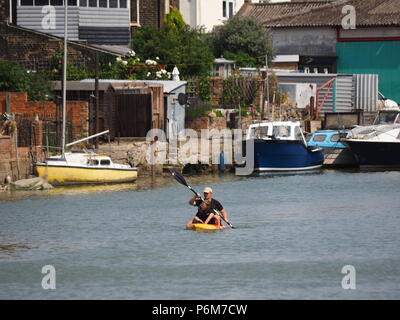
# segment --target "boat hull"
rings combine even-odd
[[[322,151],[312,151],[304,145],[301,141],[285,140],[272,140],[254,139],[254,159],[255,171],[263,172],[268,171],[297,171],[310,170],[319,168],[323,165],[324,157]]]
[[[217,226],[217,225],[196,223],[195,225],[194,223],[190,229],[197,231],[215,230],[221,230],[225,228],[226,227],[221,226]]]
[[[354,154],[357,161],[360,167],[387,167],[394,168],[392,167],[400,168],[400,142],[387,142],[377,141],[379,142],[370,141],[354,140],[348,139],[350,140],[343,141],[351,150]]]
[[[350,149],[346,148],[323,147],[324,161],[323,165],[325,166],[323,167],[357,167],[358,165],[357,161],[355,158],[353,153]]]
[[[113,183],[132,182],[137,179],[137,169],[127,169],[105,168],[91,168],[68,166],[55,166],[43,164],[37,164],[36,169],[38,176],[46,178],[50,183],[57,184],[94,183]]]

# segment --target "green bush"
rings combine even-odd
[[[221,111],[219,110],[213,110],[213,111],[216,115],[216,117],[224,117]]]
[[[268,61],[271,61],[274,55],[271,37],[267,29],[255,20],[250,18],[239,18],[235,17],[225,21],[223,25],[215,28],[209,36],[210,38],[209,42],[213,48],[213,52],[216,57],[222,56],[228,59],[235,60],[238,66],[257,67],[265,66],[265,56],[268,55]]]
[[[191,76],[205,76],[209,75],[214,59],[212,51],[202,30],[196,29],[191,29],[189,25],[185,24],[178,10],[172,10],[167,16],[165,22],[160,29],[150,26],[143,26],[132,33],[131,47],[138,55],[149,57],[159,57],[159,65],[165,65],[170,73],[175,66],[178,67],[181,79],[186,79]]]
[[[0,59],[0,91],[27,92],[29,100],[43,100],[47,97],[51,97],[52,93],[52,86],[46,75],[42,73],[34,72],[28,72],[20,65],[16,62],[4,60]]]
[[[199,102],[199,103],[191,105],[190,107],[186,109],[186,118],[190,120],[196,119],[206,115],[211,111],[212,111],[212,107],[211,103],[207,102]]]

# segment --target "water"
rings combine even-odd
[[[171,178],[159,178],[153,182],[143,178],[136,184],[66,188],[34,193],[0,193],[0,299],[400,299],[400,243],[399,236],[400,214],[400,172],[321,171],[323,172],[294,175],[269,175],[256,177],[214,176],[192,177],[187,180],[198,191],[208,184],[214,188],[214,195],[226,208],[233,224],[238,228],[212,232],[197,232],[183,229],[195,212],[187,203],[192,193]],[[44,276],[41,272],[44,265],[53,265],[56,270],[56,290],[43,290],[41,283]],[[356,271],[356,290],[342,289],[342,268],[346,265],[353,265]]]

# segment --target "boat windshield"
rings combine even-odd
[[[375,118],[374,124],[391,124],[395,123],[399,113],[398,111],[385,111],[383,112],[379,112],[376,119]]]
[[[312,141],[315,142],[321,142],[325,141],[326,137],[326,135],[324,134],[317,134],[313,137]]]
[[[272,134],[274,137],[281,138],[288,138],[290,137],[290,133],[291,127],[289,126],[279,125],[281,126],[273,126],[273,130]]]
[[[295,127],[295,140],[303,141],[303,137],[300,127]]]
[[[260,126],[253,128],[252,136],[256,138],[256,139],[260,139],[267,136],[268,134],[268,127],[266,126]]]

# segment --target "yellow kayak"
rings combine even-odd
[[[223,226],[219,226],[211,224],[205,224],[198,223],[194,224],[193,224],[191,229],[194,230],[198,231],[203,230],[220,230],[226,228]]]

